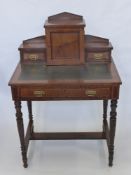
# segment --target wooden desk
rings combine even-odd
[[[89,63],[84,65],[74,66],[46,66],[42,64],[23,65],[19,63],[9,83],[12,93],[12,97],[14,101],[16,112],[16,116],[19,136],[20,138],[21,148],[24,167],[28,167],[27,160],[27,155],[28,145],[30,140],[53,140],[76,139],[104,139],[106,140],[109,153],[109,166],[112,166],[113,162],[114,146],[114,140],[116,124],[116,114],[117,101],[119,97],[119,89],[121,82],[115,66],[113,62],[109,63]],[[85,132],[49,133],[38,133],[34,132],[33,120],[32,115],[32,101],[45,101],[47,100],[103,100],[103,128],[101,132]],[[21,105],[21,101],[27,101],[28,108],[29,114],[29,122],[26,134],[24,132],[23,120],[22,116]],[[108,128],[107,115],[107,110],[108,100],[111,100],[110,125]]]

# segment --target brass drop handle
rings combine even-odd
[[[87,90],[86,89],[85,94],[90,97],[94,97],[96,95],[96,91],[94,90]]]
[[[36,54],[30,54],[29,57],[30,60],[34,61],[38,59],[38,55]]]
[[[96,60],[103,59],[103,54],[101,53],[95,53],[94,56]]]
[[[37,90],[32,93],[37,97],[41,97],[45,96],[45,91],[41,90]]]

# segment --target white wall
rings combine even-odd
[[[119,172],[120,175],[124,173],[127,175],[131,170],[130,166],[131,158],[131,141],[130,137],[131,133],[131,126],[130,122],[131,112],[130,102],[131,98],[131,92],[130,88],[131,82],[131,59],[130,55],[131,49],[131,1],[129,0],[87,0],[14,0],[0,0],[0,83],[0,126],[0,134],[1,138],[0,149],[1,154],[0,161],[0,168],[4,174],[14,174],[15,170],[18,174],[20,170],[24,173],[30,174],[31,166],[27,173],[22,171],[21,164],[21,156],[17,157],[19,153],[19,142],[17,133],[14,112],[15,114],[13,103],[11,100],[10,88],[8,86],[8,82],[13,71],[14,71],[15,67],[19,60],[18,47],[22,41],[22,40],[41,35],[44,33],[43,25],[47,17],[54,14],[65,11],[77,14],[84,16],[86,23],[86,33],[101,36],[110,39],[114,47],[113,54],[114,60],[122,79],[123,85],[121,86],[120,97],[118,108],[117,136],[116,140],[117,146],[115,168],[111,170],[105,168],[106,164],[98,168],[98,162],[94,166],[99,169],[98,173],[109,174],[107,173],[115,174]],[[37,115],[38,109],[45,110],[50,119],[46,118],[45,120],[47,123],[46,127],[48,130],[48,122],[49,124],[49,128],[54,127],[51,117],[48,115],[53,114],[56,118],[56,122],[57,130],[64,128],[66,131],[66,127],[71,130],[76,129],[83,129],[83,123],[86,130],[89,123],[89,118],[86,119],[86,114],[91,113],[85,109],[86,105],[88,106],[88,102],[76,103],[71,102],[59,104],[59,103],[46,102],[41,105],[36,103],[34,105],[34,110]],[[60,172],[58,167],[55,171],[49,171],[49,166],[46,167],[46,171],[42,169],[42,166],[35,169],[35,163],[33,166],[36,174],[46,173],[47,174],[58,174],[64,172],[64,166]],[[73,125],[75,117],[70,118],[65,115],[61,118],[56,116],[61,115],[63,110],[68,111],[68,115],[76,116],[75,112],[78,108],[78,115],[83,114],[83,118],[76,117],[77,124]],[[102,104],[98,103],[93,104],[89,105],[90,109],[97,117],[97,113],[102,111],[98,109]],[[85,173],[89,172],[96,173],[95,169],[93,168],[94,159],[89,167],[84,167]],[[82,174],[83,170],[83,166],[79,166],[79,171],[75,170],[75,165],[73,171],[77,174]],[[6,164],[10,164],[10,170],[7,171]],[[91,125],[98,126],[94,120]],[[22,110],[26,111],[25,106]],[[95,118],[96,122],[100,119]],[[41,111],[41,117],[44,112]],[[70,120],[70,124],[68,124],[68,120]],[[14,137],[14,141],[10,139]],[[62,109],[59,111],[59,106]],[[55,111],[53,113],[49,110]],[[86,120],[87,126],[84,121]],[[94,112],[94,106],[96,110]],[[123,142],[127,142],[124,145]],[[99,161],[101,161],[100,157]]]

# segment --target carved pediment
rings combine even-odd
[[[52,22],[58,23],[64,21],[75,21],[73,20],[78,21],[80,21],[78,22],[83,21],[83,17],[79,15],[74,14],[66,12],[62,12],[64,13],[61,13],[48,17],[48,22],[54,23]]]

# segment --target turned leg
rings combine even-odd
[[[111,105],[110,120],[110,131],[109,135],[110,139],[109,144],[109,166],[112,166],[113,165],[113,161],[114,149],[114,141],[115,135],[116,123],[116,119],[117,111],[116,113],[117,104],[117,100],[111,100]]]
[[[27,161],[27,153],[25,144],[24,133],[24,128],[22,115],[21,108],[21,101],[15,101],[14,104],[15,104],[16,114],[16,118],[18,130],[20,140],[21,146],[21,150],[23,162],[23,166],[26,168],[28,166]]]
[[[30,133],[32,134],[34,130],[33,121],[32,108],[32,101],[27,101],[27,104],[29,116],[30,128]]]
[[[108,104],[108,100],[103,100],[103,120],[106,120],[107,118],[107,110]]]
[[[107,120],[107,112],[108,104],[108,100],[103,100],[103,127],[104,125]],[[104,131],[104,126],[103,128],[103,133]]]

